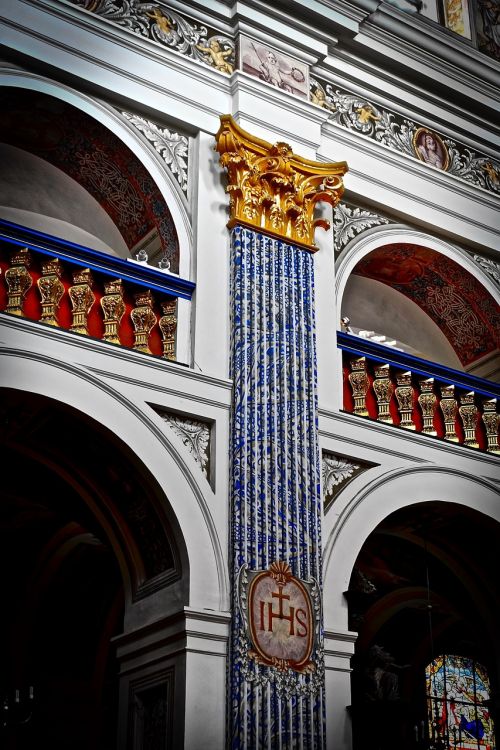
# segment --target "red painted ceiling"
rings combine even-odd
[[[176,231],[168,208],[157,186],[139,160],[121,140],[99,122],[75,107],[51,96],[28,90],[5,87],[0,93],[0,141],[25,150],[45,160],[60,169],[76,181],[94,197],[115,223],[130,250],[153,229],[157,228],[164,251],[168,248],[172,271],[178,272],[179,247]]]
[[[466,366],[494,351],[500,344],[500,310],[498,304],[476,278],[451,259],[431,249],[417,245],[396,243],[379,248],[368,255],[357,264],[353,273],[382,282],[403,294],[418,305],[441,329],[453,347],[462,364]]]

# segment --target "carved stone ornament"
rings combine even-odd
[[[314,219],[315,204],[321,200],[334,206],[339,202],[344,190],[342,177],[348,169],[346,162],[332,163],[319,163],[294,155],[289,144],[280,142],[273,145],[246,132],[238,126],[230,115],[223,115],[216,139],[221,165],[228,171],[231,218],[228,227],[241,224],[315,251],[314,232],[317,225],[328,230],[329,224],[325,219]]]
[[[251,645],[247,655],[258,664],[274,668],[280,671],[292,670],[301,673],[315,672],[315,665],[311,658],[314,646],[316,629],[315,614],[311,592],[312,582],[306,582],[294,577],[288,564],[279,560],[271,564],[268,570],[252,571],[248,570],[243,583],[240,576],[240,584],[245,586],[244,597],[239,601],[244,604],[246,610],[244,616]]]
[[[158,409],[154,409],[161,417],[173,430],[182,441],[182,442],[209,481],[210,476],[210,426],[207,422],[191,418],[184,417]]]
[[[374,465],[367,462],[323,451],[321,460],[323,483],[323,494],[324,508],[325,514],[329,510],[336,498],[346,485],[355,477],[369,469]]]
[[[73,273],[73,278],[74,284],[68,290],[72,306],[72,323],[70,330],[84,335],[88,335],[88,315],[95,301],[95,296],[92,291],[93,283],[93,278],[90,269],[79,269]]]
[[[149,346],[149,337],[151,332],[157,321],[156,315],[153,310],[153,297],[150,291],[146,290],[134,295],[135,305],[131,312],[131,318],[134,328],[134,350],[143,352],[151,353]]]
[[[179,184],[184,194],[187,195],[188,189],[188,171],[189,141],[187,137],[174,131],[170,131],[145,118],[122,110],[122,113],[127,119],[147,140],[161,157]]]

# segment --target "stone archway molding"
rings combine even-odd
[[[329,529],[325,529],[324,570],[324,598],[325,630],[348,632],[348,611],[343,592],[347,590],[355,562],[366,540],[378,525],[393,512],[412,505],[429,502],[445,502],[458,504],[477,511],[500,523],[500,493],[498,487],[486,479],[471,475],[463,471],[439,466],[426,466],[392,470],[376,477],[360,491],[353,496],[346,491],[338,499],[338,505],[334,525]]]
[[[136,404],[94,375],[75,366],[47,355],[6,348],[0,350],[2,358],[2,370],[1,386],[45,396],[72,407],[109,429],[124,440],[164,490],[183,537],[179,544],[181,557],[189,563],[189,600],[183,603],[194,609],[228,610],[228,585],[225,561],[220,538],[216,528],[208,494],[204,495],[198,483],[176,448],[153,420],[149,419],[143,403]]]

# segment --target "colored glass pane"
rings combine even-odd
[[[436,741],[441,740],[445,749],[450,750],[457,748],[465,750],[495,750],[494,729],[487,702],[490,696],[489,680],[485,668],[472,660],[461,656],[444,655],[437,658],[427,666],[426,673],[429,737]]]

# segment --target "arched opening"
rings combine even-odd
[[[132,257],[141,249],[145,249],[150,263],[155,264],[160,257],[167,256],[172,272],[179,273],[179,239],[170,211],[157,185],[142,163],[126,144],[106,127],[88,114],[67,102],[44,93],[21,88],[5,86],[0,89],[0,156],[3,166],[0,181],[0,216],[9,221],[105,252],[122,257]]]
[[[359,632],[353,661],[352,692],[353,746],[355,750],[428,747],[429,731],[426,676],[426,667],[441,654],[455,654],[483,665],[490,677],[492,696],[487,708],[498,727],[499,656],[497,635],[500,625],[500,600],[498,594],[497,573],[500,561],[500,526],[477,511],[451,503],[430,502],[404,507],[387,516],[367,538],[356,560],[346,594],[349,616],[349,629]],[[469,747],[465,744],[454,745],[453,735],[447,747]]]
[[[500,379],[499,348],[500,313],[498,303],[476,277],[455,260],[425,245],[408,242],[395,242],[380,246],[364,255],[355,265],[347,281],[342,299],[342,315],[349,318],[351,328],[354,333],[397,348],[416,356],[492,380]]]
[[[5,698],[1,744],[9,750],[26,750],[35,746],[62,748],[109,750],[116,748],[118,709],[118,671],[113,639],[124,631],[128,609],[139,606],[152,593],[163,590],[163,605],[158,617],[177,610],[188,589],[186,570],[182,567],[178,534],[174,532],[163,492],[152,476],[120,438],[74,409],[47,397],[5,388],[0,390],[1,444],[4,467],[0,504],[0,546],[2,591],[6,605],[0,624],[0,695]]]

